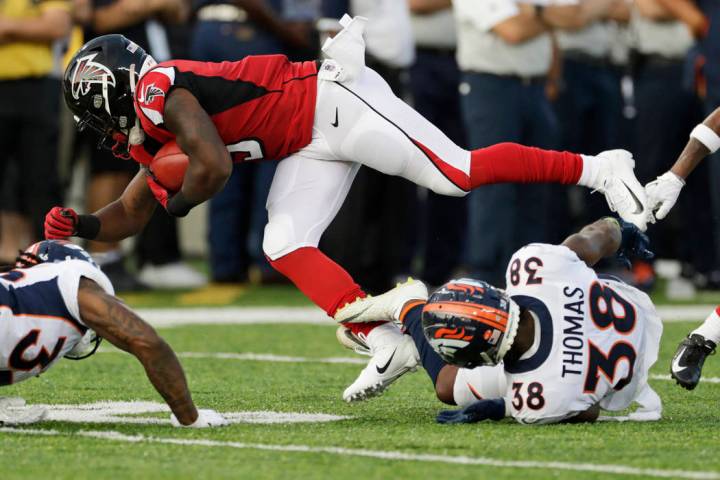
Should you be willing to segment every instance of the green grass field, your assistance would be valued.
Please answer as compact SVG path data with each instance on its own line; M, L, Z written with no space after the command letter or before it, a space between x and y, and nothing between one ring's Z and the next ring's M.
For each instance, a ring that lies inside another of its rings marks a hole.
M135 479L298 478L338 479L455 478L634 478L651 477L720 478L720 462L718 432L720 384L706 382L690 393L663 379L650 381L665 402L664 420L653 423L612 423L526 427L509 421L454 427L437 425L433 416L444 406L434 398L430 382L422 370L401 379L383 396L358 405L345 405L341 399L342 390L353 380L363 365L348 363L323 363L316 360L332 357L363 359L337 345L332 325L266 325L184 326L159 330L180 355L197 405L225 412L263 411L332 414L350 418L329 422L257 424L240 422L219 430L179 430L168 425L50 421L24 428L32 432L0 432L0 479L47 477L59 479L131 478ZM81 362L62 361L42 377L3 389L2 395L22 395L29 403L86 404L101 401L160 401L133 357L107 347L101 353ZM666 324L660 359L652 373L665 375L677 343L697 321ZM256 290L251 305L266 293L266 300L287 305L307 305L294 294L280 287L262 293ZM250 353L297 357L305 361L262 361L239 358L213 358L218 352L236 354ZM167 298L132 299L141 305L185 304L169 294ZM720 377L720 361L711 357L705 371L706 378ZM167 413L148 413L144 416L167 420ZM241 293L232 303L243 304Z

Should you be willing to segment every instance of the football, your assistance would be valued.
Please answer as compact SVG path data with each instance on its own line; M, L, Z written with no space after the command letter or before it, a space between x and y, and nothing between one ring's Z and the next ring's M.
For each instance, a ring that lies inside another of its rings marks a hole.
M170 141L161 147L150 164L150 169L159 183L169 191L174 192L179 191L182 186L186 170L189 162L189 158L180 148L175 141Z

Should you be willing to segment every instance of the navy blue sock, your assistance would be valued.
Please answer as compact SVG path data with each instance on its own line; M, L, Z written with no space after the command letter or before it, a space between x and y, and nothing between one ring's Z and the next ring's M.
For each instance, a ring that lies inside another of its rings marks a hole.
M420 356L423 367L435 385L440 371L446 364L432 348L425 337L423 331L421 319L422 311L424 303L411 309L405 316L403 322L406 330L412 337Z

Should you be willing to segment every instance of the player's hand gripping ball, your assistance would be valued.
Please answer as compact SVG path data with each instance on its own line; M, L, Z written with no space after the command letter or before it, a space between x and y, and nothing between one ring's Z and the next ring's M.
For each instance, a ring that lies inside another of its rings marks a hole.
M154 157L150 164L150 169L156 181L167 190L172 193L176 193L181 189L186 171L189 163L189 158L180 148L175 141L170 141L161 147Z

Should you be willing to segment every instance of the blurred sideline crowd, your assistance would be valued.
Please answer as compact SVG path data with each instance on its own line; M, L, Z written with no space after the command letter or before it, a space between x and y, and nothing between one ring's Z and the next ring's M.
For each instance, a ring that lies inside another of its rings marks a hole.
M0 265L11 261L22 247L41 237L45 212L62 203L72 180L81 177L85 212L94 212L118 197L138 168L134 162L114 158L109 151L99 150L91 134L75 134L73 122L61 102L60 80L66 57L94 36L121 32L161 61L176 58L210 61L238 60L247 55L283 53L295 61L317 58L322 40L339 28L337 20L346 12L367 17L367 65L379 72L397 93L460 145L474 149L505 141L590 154L621 147L634 152L637 176L644 184L666 170L680 153L693 126L720 104L720 2L709 0L223 0L0 0ZM482 187L464 198L441 197L400 179L362 168L344 206L323 239L320 248L343 265L371 293L388 290L398 278L416 274L433 286L461 273L502 285L506 263L513 251L531 241L557 242L572 229L608 212L603 198L578 188L544 185L498 185ZM210 201L208 216L209 277L217 283L270 282L281 281L262 256L262 233L266 220L265 203L276 161L237 164L225 190ZM680 260L683 276L700 288L720 288L720 163L711 161L698 167L707 171L693 176L668 220L650 230L659 257ZM88 247L120 292L152 288L197 288L207 279L182 260L176 222L160 208L129 253L117 245L90 242ZM650 289L655 279L652 264L635 264L633 282Z

